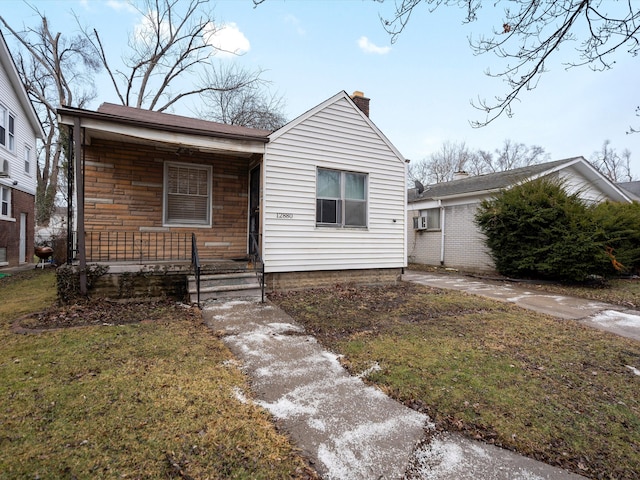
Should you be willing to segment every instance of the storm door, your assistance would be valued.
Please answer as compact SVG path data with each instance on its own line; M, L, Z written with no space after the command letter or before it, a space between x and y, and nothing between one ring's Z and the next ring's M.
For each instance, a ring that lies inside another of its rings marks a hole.
M256 166L250 173L249 209L249 240L248 250L250 255L260 255L260 175L260 166Z

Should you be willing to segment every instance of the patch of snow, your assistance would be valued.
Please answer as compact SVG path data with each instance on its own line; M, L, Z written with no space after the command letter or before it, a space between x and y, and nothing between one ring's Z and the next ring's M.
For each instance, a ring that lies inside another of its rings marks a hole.
M391 432L402 427L400 418L392 418L382 422L371 422L364 424L333 437L330 444L324 443L320 444L318 450L318 459L324 465L328 472L323 478L334 480L345 480L365 478L377 478L371 467L377 465L377 453L374 449L368 448L368 440L373 437L385 437Z
M271 329L276 333L294 332L303 333L304 329L300 326L289 323L277 322L267 324L267 327Z
M631 370L635 375L640 376L640 370L634 367L629 365L625 365L626 367L627 368Z
M592 316L589 320L598 323L604 324L612 322L620 326L640 328L640 312L635 314L610 310L605 310L596 315Z
M240 403L245 404L249 403L249 401L246 397L244 393L239 387L235 386L234 386L232 390L234 396Z
M308 425L312 428L319 431L324 432L326 431L326 425L324 421L318 418L312 418L308 421Z
M311 407L303 406L283 397L275 402L258 401L257 403L271 413L275 417L279 419L285 419L306 414L311 414L315 412L315 409Z
M371 366L363 371L356 375L359 378L364 378L368 377L371 373L382 370L378 362L374 362Z

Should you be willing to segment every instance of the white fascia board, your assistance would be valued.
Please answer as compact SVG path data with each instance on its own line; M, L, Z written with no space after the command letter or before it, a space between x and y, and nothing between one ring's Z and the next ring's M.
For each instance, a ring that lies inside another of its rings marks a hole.
M213 151L249 154L257 153L263 154L265 150L265 143L256 141L218 138L213 136L199 135L192 135L120 124L115 122L86 118L81 118L81 127L85 128L90 131L100 132L154 142L184 146ZM59 122L68 125L73 125L74 117L59 113Z

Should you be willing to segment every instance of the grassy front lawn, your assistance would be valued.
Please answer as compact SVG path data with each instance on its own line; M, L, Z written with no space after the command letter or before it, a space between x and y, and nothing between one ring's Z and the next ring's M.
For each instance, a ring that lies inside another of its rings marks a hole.
M250 397L247 380L226 348L202 322L197 311L185 307L143 306L152 320L117 326L93 326L63 329L39 334L19 335L9 331L9 324L21 315L46 308L55 300L53 272L27 272L23 278L0 279L0 435L0 478L145 478L195 478L200 479L253 478L315 478L313 474L285 437L277 432L264 410L240 401L239 391Z
M533 313L514 306L458 292L439 290L412 284L402 284L394 287L340 287L274 295L270 298L302 323L328 347L344 356L344 363L354 373L369 371L368 379L396 398L429 414L441 429L460 431L471 437L497 444L554 465L559 465L591 478L636 478L640 468L640 378L631 367L640 370L640 343L570 322Z

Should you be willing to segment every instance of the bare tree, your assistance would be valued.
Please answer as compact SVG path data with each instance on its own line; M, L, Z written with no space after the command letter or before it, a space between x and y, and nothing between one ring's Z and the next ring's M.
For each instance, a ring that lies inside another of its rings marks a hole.
M41 19L37 27L24 27L19 31L15 29L0 15L0 21L12 35L20 47L15 57L18 72L33 103L43 127L45 134L42 148L38 156L37 169L36 220L39 225L48 225L54 206L60 180L60 167L66 160L65 149L66 145L65 136L57 124L56 109L61 105L82 107L96 96L92 76L101 68L92 55L91 46L83 36L66 37L61 33L53 33L45 15L32 7Z
M490 157L490 161L486 163L487 172L493 172L504 171L531 165L541 163L549 159L549 156L541 146L526 146L525 144L514 142L506 138L501 149L495 149L495 157Z
M436 152L432 153L429 157L417 162L409 164L407 175L410 182L412 183L416 180L424 184L437 183L449 181L453 178L455 172L465 171L468 164L475 162L474 158L476 153L469 150L464 142L447 142L443 143L442 147Z
M130 53L122 59L125 69L115 68L113 62L109 59L98 31L84 29L86 37L93 45L100 61L108 73L121 104L151 110L164 111L184 99L204 94L222 91L233 91L259 84L261 71L245 72L230 79L218 74L210 75L217 70L213 60L220 49L212 44L211 40L220 27L214 23L212 13L204 9L210 0L190 0L188 4L178 0L145 0L140 8L131 3L142 15L143 20L139 28L130 35L129 42ZM215 80L223 80L222 84L214 84ZM183 78L187 81L177 86Z
M208 83L218 86L217 90L206 91L203 95L205 107L198 112L200 117L227 124L244 126L269 130L276 130L285 124L287 120L283 112L284 104L282 97L271 94L266 90L266 81L249 81L252 77L251 73L234 65L219 70L215 69L208 73L211 77Z
M614 183L634 181L634 177L631 172L630 160L631 156L631 152L626 148L620 155L612 146L610 140L605 140L600 151L594 152L590 159L593 166L602 174Z
M594 70L612 69L614 53L624 50L635 57L640 51L640 3L632 0L615 2L596 0L494 0L493 5L504 4L499 27L475 40L470 38L470 46L476 55L491 52L506 62L504 68L498 72L487 71L487 75L504 80L509 88L508 92L492 101L480 99L473 105L487 114L484 120L471 122L474 127L484 126L503 114L512 116L512 104L523 91L534 89L552 58L559 57L561 48L570 43L575 49L575 59L564 62L567 68L587 65ZM418 5L423 4L432 11L441 6L457 6L465 10L465 23L475 22L480 15L481 7L487 7L486 3L479 0L396 0L395 11L390 18L382 19L383 24L394 42L407 26L414 10ZM253 0L257 4L265 0ZM492 15L490 6L487 12ZM376 0L382 3L386 0Z
M427 158L409 165L407 179L411 187L416 179L424 184L445 182L453 180L455 172L463 172L473 176L503 171L540 163L549 159L549 155L539 146L529 146L506 139L503 144L502 148L494 150L495 154L482 150L470 150L464 142L460 143L445 142L439 151L433 153Z

